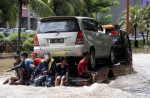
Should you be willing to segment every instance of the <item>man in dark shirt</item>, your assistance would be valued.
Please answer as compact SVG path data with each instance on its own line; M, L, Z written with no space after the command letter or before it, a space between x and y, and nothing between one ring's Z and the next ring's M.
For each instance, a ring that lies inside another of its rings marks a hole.
M57 65L56 70L56 74L55 78L56 76L55 82L55 86L61 85L61 86L68 82L69 73L68 75L68 73L69 71L66 58L64 57L60 57L60 64Z
M23 59L21 62L20 56L15 56L14 58L16 62L14 63L14 67L6 71L8 72L14 70L16 71L16 77L11 77L4 82L3 84L5 84L9 83L10 85L14 85L12 84L17 85L22 84L24 82L28 80L28 73L27 69L25 65L25 61Z
M41 60L41 62L35 71L34 75L31 77L34 78L37 76L39 77L35 79L35 86L44 86L42 85L45 81L45 86L49 87L53 86L54 80L55 70L56 64L53 58L51 58L50 53L46 53L44 54L44 58L45 59Z

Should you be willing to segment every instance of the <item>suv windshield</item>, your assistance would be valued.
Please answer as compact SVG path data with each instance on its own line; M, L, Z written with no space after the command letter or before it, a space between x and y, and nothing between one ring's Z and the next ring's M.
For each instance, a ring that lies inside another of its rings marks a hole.
M62 19L58 19L56 20L51 20L42 22L39 28L39 33L47 33L62 32L70 32L79 31L79 26L77 20L73 19L68 19L66 20Z

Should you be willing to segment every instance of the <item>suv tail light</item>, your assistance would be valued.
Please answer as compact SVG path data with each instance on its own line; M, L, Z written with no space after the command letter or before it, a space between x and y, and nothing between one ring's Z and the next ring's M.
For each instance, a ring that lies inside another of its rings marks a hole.
M34 46L39 46L39 43L38 38L36 33L34 36Z
M83 32L80 30L77 35L77 36L76 40L75 45L82 44L84 44L83 37Z
M113 31L112 30L111 35L119 35L119 32L117 31Z

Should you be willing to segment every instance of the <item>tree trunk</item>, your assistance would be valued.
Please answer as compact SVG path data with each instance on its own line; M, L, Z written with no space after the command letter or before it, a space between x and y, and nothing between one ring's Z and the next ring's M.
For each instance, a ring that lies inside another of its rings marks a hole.
M145 40L144 33L142 32L140 32L143 38L143 45L145 45Z
M58 15L58 3L54 2L54 9L53 10L56 16Z
M137 35L136 37L137 33L137 30L136 32L137 28L137 24L136 22L134 26L135 34L135 39L134 44L135 48L138 48L138 41L136 39Z
M137 26L135 25L134 29L135 35L135 42L136 40L137 35L136 32L137 34L136 30Z
M20 36L21 32L22 18L22 0L18 0L19 4L19 15L18 19L19 17L18 21L19 19L18 32L18 36L17 49L17 54L20 54Z

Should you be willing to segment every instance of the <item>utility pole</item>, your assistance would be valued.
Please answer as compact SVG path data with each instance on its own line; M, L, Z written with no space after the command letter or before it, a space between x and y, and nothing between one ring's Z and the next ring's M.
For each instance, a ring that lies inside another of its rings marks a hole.
M30 5L27 6L28 10L28 28L30 31Z
M127 0L126 1L126 31L128 35L129 33L129 5L130 3L129 2L131 1Z

